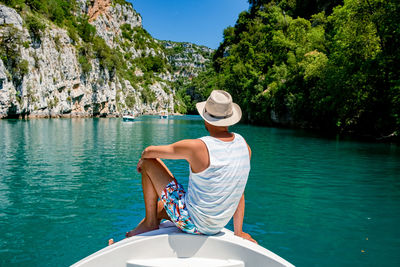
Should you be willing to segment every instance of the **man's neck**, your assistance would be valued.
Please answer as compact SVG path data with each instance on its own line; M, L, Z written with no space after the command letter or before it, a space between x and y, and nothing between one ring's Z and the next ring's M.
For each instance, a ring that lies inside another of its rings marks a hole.
M221 130L209 129L210 136L214 137L215 138L219 139L223 141L232 141L234 138L234 134L230 132L226 129L227 130Z

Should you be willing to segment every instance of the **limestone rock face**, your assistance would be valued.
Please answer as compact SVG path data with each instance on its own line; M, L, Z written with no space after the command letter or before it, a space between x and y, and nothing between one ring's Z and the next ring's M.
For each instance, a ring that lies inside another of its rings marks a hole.
M173 79L184 78L189 78L196 77L199 73L207 69L207 64L211 62L211 56L214 50L204 46L201 46L186 42L181 43L179 42L165 41L161 41L167 52L168 59L174 71L173 75Z
M8 44L17 56L13 57L13 62L4 62L0 59L0 118L19 117L46 117L119 116L127 112L144 113L156 113L162 109L174 110L174 92L169 82L173 77L167 72L160 74L159 78L144 88L143 83L126 80L111 70L104 68L98 58L89 59L90 70L84 72L79 61L79 50L80 44L74 44L67 31L48 22L46 28L42 33L39 42L33 39L27 29L23 27L23 21L20 15L13 9L0 4L0 34L0 38L13 31L13 38L19 39ZM78 5L81 13L89 14L91 24L96 27L98 35L105 40L106 44L111 48L120 49L120 44L117 40L121 38L121 25L128 24L132 27L141 27L141 18L134 10L131 5L110 4L109 0L95 1L78 0ZM130 58L143 54L156 54L154 48L148 48L140 50L130 48ZM147 104L143 99L144 94L150 94L155 96ZM128 65L139 78L143 73L139 70L135 71L134 66ZM18 66L19 72L15 72L15 68L9 67L13 64ZM126 52L121 49L121 54Z
M120 28L123 24L128 24L132 27L142 27L142 20L139 14L136 13L130 5L118 5L112 6L110 0L95 0L92 7L89 8L88 12L89 20L96 28L97 32L106 42L109 46L114 48L116 44L115 39L116 37L120 37L121 33Z
M0 25L12 25L17 28L20 29L22 29L22 23L23 21L20 15L13 9L3 5L0 5Z
M0 58L0 82L2 82L6 79L7 79L6 73L6 69L5 68L2 60ZM1 86L0 88L1 90Z

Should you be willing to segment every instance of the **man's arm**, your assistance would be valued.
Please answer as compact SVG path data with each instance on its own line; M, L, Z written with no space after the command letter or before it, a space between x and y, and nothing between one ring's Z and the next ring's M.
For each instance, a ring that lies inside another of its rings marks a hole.
M241 236L239 235L243 232L242 229L244 214L245 204L244 193L241 198L237 208L233 216L234 230L235 235Z
M168 159L184 159L188 161L192 169L192 171L197 172L201 171L205 169L209 166L209 158L208 151L205 144L201 140L197 139L187 139L169 145L155 146L150 146L146 148L142 153L141 159L155 158Z
M241 198L237 208L233 216L234 228L234 234L241 237L251 241L257 243L250 235L246 233L242 230L244 215L245 206L245 202L244 193ZM251 160L252 152L250 146L247 144L248 149L249 153L249 157Z
M168 145L154 146L150 146L144 149L142 153L142 159L148 158L152 158L175 159L185 159L190 161L194 150L193 148L196 146L196 140L192 140L184 140Z
M243 224L244 214L245 206L245 202L244 193L241 198L237 208L233 216L234 232L234 234L250 241L257 243L257 241L252 238L248 233L243 232L242 228Z

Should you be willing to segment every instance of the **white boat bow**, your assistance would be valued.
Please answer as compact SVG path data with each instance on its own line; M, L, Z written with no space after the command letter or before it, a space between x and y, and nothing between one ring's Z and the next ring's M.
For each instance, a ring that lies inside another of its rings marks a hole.
M164 110L160 112L159 117L161 119L168 119L168 111L166 110Z
M170 222L166 222L161 225L160 229L129 238L123 240L107 247L91 255L72 265L74 267L106 266L147 267L171 267L187 266L196 267L250 267L273 266L293 266L292 264L270 251L256 244L242 238L235 236L231 230L224 229L218 234L213 236L195 235L184 233L177 228Z
M136 118L132 115L124 115L123 117L123 121L134 121L135 119Z

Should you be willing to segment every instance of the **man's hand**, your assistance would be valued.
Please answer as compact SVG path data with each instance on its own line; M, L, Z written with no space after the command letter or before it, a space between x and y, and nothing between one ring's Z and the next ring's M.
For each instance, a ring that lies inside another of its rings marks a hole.
M258 244L258 242L252 238L249 234L244 232L239 232L241 233L235 233L235 235L236 235L243 238L255 243Z

